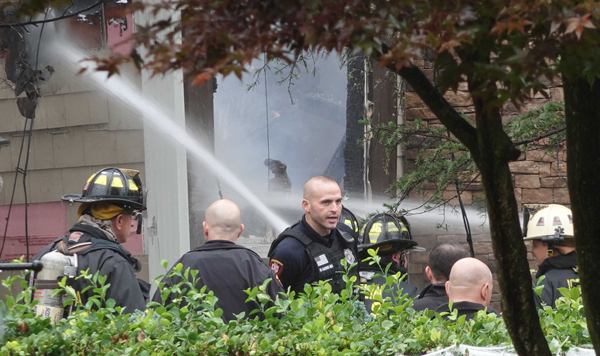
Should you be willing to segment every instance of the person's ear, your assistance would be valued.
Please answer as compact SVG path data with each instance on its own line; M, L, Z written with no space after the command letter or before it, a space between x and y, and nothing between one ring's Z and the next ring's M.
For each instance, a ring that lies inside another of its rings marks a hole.
M113 218L113 230L120 231L122 230L123 224L123 214L118 214L117 216Z
M450 281L446 281L445 284L445 290L447 295L449 295L450 283Z
M401 260L400 256L401 258L402 251L398 251L394 253L393 253L391 257L392 261L397 262L395 263L400 264Z
M245 227L244 224L240 224L240 230L238 235L238 239L239 238L244 230Z
M427 277L430 281L433 281L433 276L431 270L432 269L428 266L426 266L425 269L425 273Z
M481 291L481 298L483 302L482 304L486 305L486 307L489 303L488 296L488 291L490 287L490 285L486 283L482 286Z
M302 202L302 207L306 213L309 213L310 211L310 203L307 199L303 199Z
M202 227L203 225L204 236L207 237L208 235L208 225L205 220L204 222L203 220Z

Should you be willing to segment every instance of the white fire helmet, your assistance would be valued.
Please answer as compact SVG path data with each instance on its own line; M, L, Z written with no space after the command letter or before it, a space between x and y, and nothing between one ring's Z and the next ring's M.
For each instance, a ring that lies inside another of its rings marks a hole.
M525 240L532 240L537 239L553 241L558 244L556 240L560 239L564 241L564 238L574 238L574 231L572 217L572 213L570 209L564 206L556 204L551 204L539 210L529 218Z

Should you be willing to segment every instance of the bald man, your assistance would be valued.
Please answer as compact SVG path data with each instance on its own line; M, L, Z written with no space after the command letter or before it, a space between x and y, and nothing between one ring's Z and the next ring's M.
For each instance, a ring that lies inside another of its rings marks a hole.
M449 279L446 283L446 292L450 301L453 302L452 309L458 310L458 316L466 315L466 320L472 319L478 311L485 310L488 314L493 313L499 315L493 308L489 306L491 299L493 284L493 277L491 272L487 265L474 258L468 257L459 260L454 264L451 270ZM443 304L434 311L440 313L449 311L449 304Z
M267 278L272 279L267 288L267 292L274 300L283 289L275 274L262 260L256 253L236 243L244 228L239 207L232 201L223 199L215 202L207 209L203 224L205 239L205 244L183 255L174 265L181 263L183 267L182 271L189 269L198 271L196 288L200 290L203 286L207 287L206 292L213 291L218 300L215 307L223 309L222 318L227 322L235 319L234 314L245 312L245 317L250 317L250 313L259 306L253 303L246 303L247 295L244 290L262 285ZM161 291L182 281L178 278L169 277L173 271L169 271L163 280L165 287L156 291L153 301L161 303ZM166 302L167 306L178 296L170 295Z
M348 266L359 261L356 243L351 235L337 229L337 223L342 211L342 195L339 185L333 180L325 176L316 176L307 181L304 187L302 205L305 214L299 222L282 232L272 244L268 255L270 259L270 267L279 277L284 287L296 292L302 292L306 283L312 283L322 280L329 280L332 287L332 292L339 293L347 286L343 280L344 268L340 261L345 260ZM358 275L358 269L356 266L350 270L350 275Z
M452 267L459 260L469 256L469 252L458 242L449 241L438 244L430 251L428 265L425 269L426 276L432 283L423 290L413 304L413 309L420 311L426 309L434 310L443 304L447 304L449 300L446 292L445 285L449 278Z

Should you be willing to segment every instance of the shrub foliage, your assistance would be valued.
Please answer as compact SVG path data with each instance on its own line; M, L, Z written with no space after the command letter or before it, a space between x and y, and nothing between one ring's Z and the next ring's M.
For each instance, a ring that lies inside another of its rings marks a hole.
M79 278L91 279L96 296L82 304L75 291L63 282L63 290L71 297L68 303L73 304L74 313L56 323L35 316L32 310L37 301L32 300L32 289L28 288L24 275L5 280L1 284L10 289L13 283L21 283L25 290L15 296L8 296L6 302L0 302L0 312L3 316L4 339L0 345L1 355L230 355L417 355L457 344L477 346L510 345L510 340L502 318L480 312L473 320L465 321L464 317L456 317L456 311L448 315L442 315L429 311L417 312L411 308L413 300L404 296L381 298L382 290L400 283L400 274L388 276L386 286L354 286L355 278L346 276L347 288L339 295L332 293L330 285L325 282L305 286L304 292L296 295L292 291L273 301L265 291L266 284L246 291L249 299L261 306L253 315L239 315L236 320L225 323L221 320L222 309L215 309L216 297L204 287L199 290L194 287L196 271L182 270L182 265L174 267L173 275L183 277L184 282L166 289L158 282L164 301L171 292L179 295L172 304L149 303L147 311L128 314L111 300L105 300L104 293L107 287L104 277L83 273ZM548 307L539 311L543 329L555 352L564 351L574 346L590 347L589 335L583 314L583 306L578 288L563 291L564 298L558 302L555 310ZM364 297L374 299L374 313L369 314L360 299ZM379 263L377 256L372 256L367 263Z

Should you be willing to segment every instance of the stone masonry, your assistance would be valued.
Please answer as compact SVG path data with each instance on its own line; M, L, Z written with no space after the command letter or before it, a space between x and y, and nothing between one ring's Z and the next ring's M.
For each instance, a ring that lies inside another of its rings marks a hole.
M568 190L566 186L566 147L564 143L557 151L531 150L522 154L518 161L510 163L516 199L521 210L523 204L533 203L542 204L556 203L569 206L570 202ZM447 230L437 229L422 232L417 225L413 224L413 234L421 247L425 247L428 251L437 244L446 241L456 241L462 243L467 249L466 236L463 226L457 226L450 234ZM408 122L421 118L428 126L438 126L442 124L409 86L405 96L406 118ZM487 264L496 278L496 268L489 231L478 230L472 223L475 257ZM421 288L429 283L423 271L428 261L428 252L410 254L409 274L411 282ZM450 103L469 118L474 118L474 108L465 84L461 84L457 92L448 92L445 96ZM549 101L541 96L537 96L520 109L515 108L512 104L508 104L503 111L503 122L523 115L530 109L542 107ZM481 189L477 181L461 194L462 201L469 206L480 193ZM562 84L558 82L548 82L550 101L560 102L564 101ZM419 65L429 79L433 81L434 73L430 62L421 61ZM497 310L501 310L499 288L495 278L494 284L493 305ZM414 167L416 154L408 150L407 155L407 168ZM424 200L432 193L425 190L420 196L412 198ZM448 199L456 196L455 191L447 191L443 196ZM531 268L536 268L530 251L528 255ZM450 204L458 204L457 199L451 199Z

